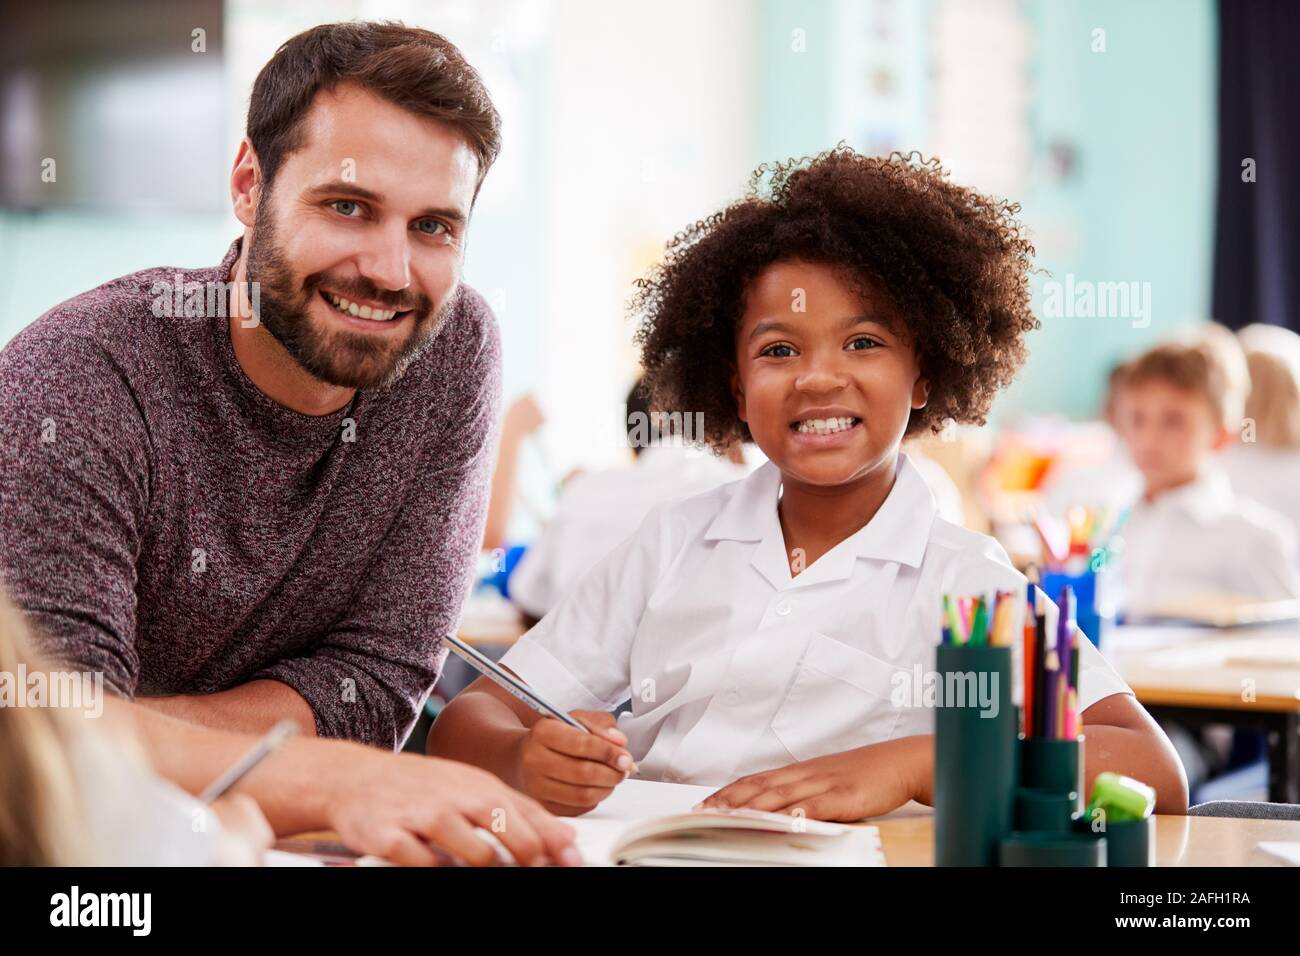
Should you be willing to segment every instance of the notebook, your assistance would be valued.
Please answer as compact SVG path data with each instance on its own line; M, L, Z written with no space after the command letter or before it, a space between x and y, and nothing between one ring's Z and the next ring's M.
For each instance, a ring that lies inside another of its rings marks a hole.
M884 866L877 827L824 822L791 815L748 810L690 809L718 788L629 779L620 784L609 798L585 816L566 820L577 832L577 845L588 865L699 866Z

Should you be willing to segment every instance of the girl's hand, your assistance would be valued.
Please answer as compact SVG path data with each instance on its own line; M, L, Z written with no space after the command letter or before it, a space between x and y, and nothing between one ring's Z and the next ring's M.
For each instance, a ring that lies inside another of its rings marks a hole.
M261 866L264 851L269 849L274 839L273 831L258 805L251 796L241 793L232 793L221 797L212 803L210 809L220 822L221 833L213 849L214 864L224 866Z
M918 788L914 782L927 765L928 748L932 747L933 737L924 736L898 739L796 763L785 767L740 778L702 801L701 808L745 808L791 814L801 813L805 818L829 821L855 821L887 813L929 789Z
M520 789L556 815L575 816L591 810L610 795L615 787L637 769L630 754L626 749L627 737L617 729L615 715L602 711L577 710L570 714L593 732L585 733L551 717L538 720L521 740L516 761L516 778Z

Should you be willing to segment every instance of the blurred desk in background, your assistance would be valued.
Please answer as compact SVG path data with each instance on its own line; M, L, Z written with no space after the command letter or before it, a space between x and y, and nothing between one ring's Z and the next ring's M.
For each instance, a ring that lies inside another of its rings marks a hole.
M1224 724L1264 732L1268 756L1268 800L1276 802L1300 803L1300 623L1220 629L1177 625L1115 627L1106 637L1105 655L1133 690L1137 698L1157 720L1177 721L1193 731L1209 724Z

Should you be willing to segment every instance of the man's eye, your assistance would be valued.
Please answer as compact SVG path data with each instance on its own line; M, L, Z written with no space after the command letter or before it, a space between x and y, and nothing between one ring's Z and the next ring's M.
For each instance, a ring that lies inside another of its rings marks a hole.
M337 200L331 202L332 207L343 216L351 218L360 209L359 205L356 201L348 200Z
M795 354L793 348L786 344L778 343L764 348L760 353L761 356L781 357L789 357Z
M865 337L858 337L848 344L851 350L867 350L873 348L878 347L879 343L872 339Z
M445 224L436 220L421 220L415 225L419 230L427 235L439 235L447 231Z

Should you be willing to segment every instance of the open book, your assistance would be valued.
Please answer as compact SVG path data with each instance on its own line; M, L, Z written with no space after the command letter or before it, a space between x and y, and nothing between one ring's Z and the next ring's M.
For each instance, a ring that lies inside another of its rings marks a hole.
M630 779L620 784L606 801L585 816L566 821L578 831L578 847L590 865L734 866L868 866L885 865L876 826L848 825L751 810L693 810L689 809L717 789Z

